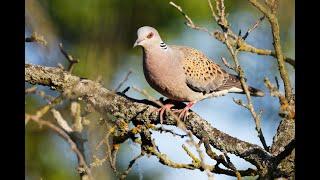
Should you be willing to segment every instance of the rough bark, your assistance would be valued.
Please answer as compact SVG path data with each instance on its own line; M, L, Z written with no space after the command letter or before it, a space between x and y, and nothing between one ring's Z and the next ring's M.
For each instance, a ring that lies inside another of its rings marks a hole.
M56 67L48 67L37 65L25 64L25 81L33 84L37 84L51 87L53 89L61 92L66 98L71 99L80 98L94 107L102 116L107 117L112 116L116 118L120 118L126 120L127 122L132 121L136 124L145 124L145 122L156 124L159 124L158 112L154 111L157 107L154 103L147 100L137 100L120 93L116 93L105 88L97 82L85 79L82 79ZM276 161L276 155L282 152L283 149L275 147L281 146L285 146L287 141L275 141L278 142L271 147L278 150L277 151L270 153L261 148L260 146L243 141L224 133L213 127L205 120L192 111L184 122L187 129L191 131L193 135L199 139L208 138L211 145L215 148L238 156L242 158L256 166L259 173L264 174L270 174L270 170L274 170L277 166ZM276 171L284 174L289 174L293 172L294 165L291 156L282 161L285 162L281 167L281 171ZM288 133L288 138L292 139L294 132L294 123L280 123L285 125L279 125L278 132ZM176 119L167 113L163 124L172 125L176 125ZM292 156L294 159L294 152Z

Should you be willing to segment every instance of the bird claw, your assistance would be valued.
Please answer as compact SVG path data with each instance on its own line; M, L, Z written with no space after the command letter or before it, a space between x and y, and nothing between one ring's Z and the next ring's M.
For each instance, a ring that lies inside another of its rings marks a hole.
M193 102L188 103L186 107L182 109L178 110L173 110L174 113L179 113L179 114L178 118L181 119L182 117L184 122L185 121L188 115L188 113L190 109L195 103L195 101ZM160 124L163 124L163 115L165 111L170 110L171 110L171 108L175 105L170 103L163 105L161 108L154 110L160 113L159 114Z
M176 110L173 112L178 113L179 113L178 119L179 118L181 121L183 117L183 121L185 121L188 115L188 112L190 108L185 108L181 110Z
M163 124L163 116L164 112L171 109L174 105L172 104L168 104L164 105L160 108L155 111L159 112L160 124Z
M186 107L181 110L176 110L173 112L179 113L179 119L183 118L183 121L185 121L188 115L188 113L191 108L195 103L196 102L192 102L188 103Z

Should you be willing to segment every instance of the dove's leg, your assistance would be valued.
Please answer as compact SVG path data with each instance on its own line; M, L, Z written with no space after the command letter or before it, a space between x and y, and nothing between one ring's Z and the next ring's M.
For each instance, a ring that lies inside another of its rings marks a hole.
M188 114L189 109L197 102L195 101L191 101L193 102L189 102L184 109L180 110L179 111L179 119L183 118L183 120L185 120Z
M162 125L163 121L163 113L167 110L169 110L175 105L171 104L166 104L164 105L160 108L155 111L158 111L159 112L160 122Z

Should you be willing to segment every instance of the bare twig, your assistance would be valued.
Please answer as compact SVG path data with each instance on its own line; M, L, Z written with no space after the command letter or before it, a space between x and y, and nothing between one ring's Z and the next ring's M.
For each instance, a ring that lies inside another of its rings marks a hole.
M295 119L295 110L294 101L287 101L286 97L280 92L278 88L271 84L271 83L268 78L265 78L264 81L265 85L270 91L271 96L279 97L278 98L281 106L280 107L279 115L282 117L286 117L286 119L293 120Z
M89 167L90 165L90 168L101 166L103 163L107 161L108 157L105 157L101 159L97 158L97 156L93 155L93 161L94 162L90 163Z
M242 38L243 38L244 41L247 37L248 37L249 33L259 26L259 25L265 18L265 16L261 16L263 17L259 18L259 20L250 28L248 30Z
M213 32L210 32L207 28L198 26L199 25L194 24L190 17L186 14L185 13L180 6L179 6L172 2L169 3L169 4L174 7L184 16L186 20L185 24L191 28L194 29L206 32L210 35L213 36Z
M79 103L77 102L72 102L70 107L71 113L72 116L74 120L73 125L73 130L77 132L81 132L83 128L82 120L83 118L81 116L81 107Z
M280 87L278 78L277 77L276 75L275 78L276 84L278 91Z
M117 153L119 152L120 146L119 144L114 144L112 148L111 155L112 155L111 158L112 159L111 163L111 167L115 170L116 170L116 161Z
M92 176L91 171L85 161L85 159L83 155L79 149L78 148L76 144L66 132L62 129L48 121L43 120L37 116L33 115L26 114L25 117L26 120L32 120L32 121L37 123L41 126L45 126L49 128L54 131L69 143L72 151L75 153L78 159L78 170L82 179L92 179Z
M54 109L51 110L51 111L53 115L60 127L68 133L69 133L73 132L73 130L63 118L60 113L60 112Z
M114 91L116 92L119 91L119 90L122 86L128 79L129 77L132 72L132 70L129 70L125 77L119 84L115 89Z
M279 90L278 87L273 86L268 78L265 78L264 81L266 87L270 90L271 96L274 96L280 98L282 95Z
M25 93L26 95L29 94L34 94L38 95L44 99L46 101L47 101L48 104L51 104L54 100L55 98L51 96L46 94L45 92L41 90L37 90L37 86L35 86L25 89Z
M131 170L134 164L139 158L143 157L143 153L140 154L136 157L130 161L129 165L126 171L124 172L123 173L120 178L122 180L124 180Z
M235 41L239 39L238 37L229 30L230 32L230 34L228 34L229 43L233 46L238 47L239 52L240 51L254 53L260 55L271 56L276 58L276 56L275 52L267 49L263 49L255 47L249 44L243 40ZM223 43L225 43L225 38L223 32L216 30L215 32L214 30L213 37L216 39L222 42ZM294 67L295 67L295 60L291 58L284 56L284 58L285 62L289 64ZM236 44L237 43L239 44Z
M229 31L229 27L228 22L226 18L225 9L224 0L216 0L216 9L218 13L218 18L219 16L217 23L222 29L225 32Z
M225 151L223 152L225 160L227 163L227 167L228 167L235 172L237 179L237 180L241 180L242 179L241 175L234 165L231 161L230 158Z
M37 86L35 86L25 89L25 94L32 94L36 92L37 88Z
M89 170L87 165L85 164L85 160L82 154L84 154L83 143L84 141L74 133L73 129L72 129L57 110L53 109L52 108L60 103L63 99L62 94L51 101L46 105L42 107L33 115L26 114L25 122L32 120L36 122L40 125L45 125L52 129L68 141L71 146L72 150L77 154L79 165L78 170L80 174L82 180L87 180L92 178L90 170ZM50 110L50 108L53 115L60 127L57 126L49 122L47 122L40 119ZM45 93L41 91L40 96L45 97ZM60 133L63 131L63 134Z
M102 138L102 140L96 145L95 149L96 151L104 144L108 144L109 146L109 142L108 139L113 132L114 134L115 128L115 126L114 126L112 127L111 127L108 129L106 134L104 138ZM110 148L111 147L107 148L110 149Z
M46 48L48 43L47 42L42 35L38 34L37 32L33 32L31 36L30 37L26 37L25 40L25 42L36 42L45 46Z
M249 110L255 122L256 128L257 133L258 131L258 136L264 148L268 151L269 151L269 147L267 145L261 129L260 122L260 116L256 113L254 108L252 102L248 86L245 81L245 78L244 73L238 61L237 54L239 52L239 48L234 49L234 46L229 42L229 38L228 37L230 33L233 37L233 35L232 31L228 29L228 24L227 20L225 16L225 11L224 2L224 0L217 1L217 10L219 15L219 19L218 23L221 27L222 28L225 41L225 45L226 45L233 59L235 65L235 69L239 76L242 87L246 95L248 103L247 105L243 105L245 104L238 102L240 103L236 103L245 107ZM240 40L239 35L236 41L236 44L239 44Z
M279 4L279 0L265 0L265 2L264 0L265 4L267 4L272 11L272 13L276 14L276 12L278 8Z
M171 2L168 3L180 11L180 13L184 16L187 21L186 23L190 25L191 26L195 26L192 20L190 19L192 18L187 17L189 16L185 14L181 7L177 5L171 1Z
M196 157L183 143L182 147L190 158L193 160L192 163L193 164L196 166L200 166L201 162L201 160Z
M202 31L207 33L211 36L224 43L225 43L225 41L223 33L218 31L212 32L207 29L208 28L198 26L194 23L190 17L185 14L181 7L172 2L168 3L176 8L184 17L186 20L186 25L191 28L197 30ZM270 56L277 57L275 52L267 49L263 49L257 48L249 44L243 40L239 40L241 41L238 41L236 47L239 47L239 51L242 51L254 53L260 55L266 55ZM225 21L226 21L226 19L222 20L219 20L221 14L220 12L219 18L212 9L213 10L212 4L211 4L210 0L208 0L209 5L212 13L214 13L213 15L220 26L224 29L229 29L228 32L229 30L228 38L232 46L237 41L232 41L233 38L235 40L238 39L236 35L228 28L225 28L229 26L228 25ZM295 62L296 61L291 58L287 57L284 56L284 58L285 62L295 67Z
M215 152L212 151L209 143L207 138L203 138L204 148L205 146L206 152L210 158L217 161L216 165L214 166L217 167L220 163L222 164L227 168L233 171L239 180L240 178L241 180L241 174L235 167L231 162L229 157L227 155L225 151L224 152L224 156L222 155L218 156Z
M233 101L237 104L249 110L251 109L249 107L246 103L245 105L241 99L237 99L233 98Z
M167 166L174 168L178 168L191 169L191 170L196 169L200 169L201 171L205 170L199 162L200 160L193 155L188 149L188 153L191 153L190 156L193 156L192 160L193 159L193 162L189 164L177 163L173 161L166 155L158 152L154 150L152 150L152 154L156 156L159 160L159 162ZM219 166L212 166L206 165L206 169L207 169L211 172L218 174L224 174L232 176L238 176L231 170L224 169L217 167ZM246 169L248 170L239 170L238 172L243 176L255 176L257 172L255 170L251 169Z
M278 20L276 16L275 11L263 6L259 1L255 0L249 0L249 2L266 16L269 21L271 25L272 32L273 38L274 43L273 44L275 50L275 54L277 59L279 71L284 84L285 94L285 96L289 102L292 97L292 89L287 70L284 63L285 61L281 46L280 35L280 30Z
M170 133L174 136L180 136L178 137L183 138L189 135L184 135L176 133L172 130L164 128L163 126L158 126L160 127L156 127L152 129L158 131L161 133L163 132Z
M210 8L212 14L212 18L213 17L215 21L218 21L218 16L216 14L214 8L213 10L213 6L211 0L208 0L208 4Z
M64 50L62 43L60 43L59 46L61 52L69 62L69 65L67 69L69 72L72 72L73 69L75 64L78 63L79 63L79 59L75 58Z
M239 64L237 57L237 53L232 50L232 47L227 45L229 50L232 55L234 61L237 68L237 72L240 78L240 81L245 93L247 98L248 104L246 105L248 110L249 110L255 122L256 128L257 133L258 131L258 136L265 150L269 151L269 147L267 145L261 128L260 121L260 116L256 113L253 105L248 87L248 86L245 81L244 74L243 70L242 69ZM227 42L229 41L225 41ZM225 43L227 44L229 43Z
M236 71L236 69L228 63L226 59L223 57L221 57L221 59L224 65L228 68L232 70Z
M104 139L104 141L106 145L106 152L110 165L110 166L114 172L118 171L116 169L115 163L113 163L112 154L112 147L111 149L109 139L111 135L115 132L115 128L114 126L112 127L108 130ZM98 143L98 145L97 148L99 145Z
M54 100L40 108L36 113L36 115L39 119L40 118L44 115L51 109L55 106L61 103L62 99L63 99L61 95L59 95L59 96L54 99Z

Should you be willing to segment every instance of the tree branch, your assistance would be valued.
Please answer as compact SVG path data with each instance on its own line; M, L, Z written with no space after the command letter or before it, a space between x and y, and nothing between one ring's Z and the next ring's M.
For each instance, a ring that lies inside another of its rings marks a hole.
M54 131L60 136L67 141L70 145L72 152L73 150L76 155L78 160L78 170L80 174L81 180L91 180L92 178L91 170L90 169L86 163L85 159L81 151L78 147L77 145L68 134L67 132L66 132L62 129L48 121L43 120L38 117L39 116L26 114L25 120L28 121L33 121L37 123L41 126L43 125L49 128Z
M266 16L270 23L272 31L273 39L273 43L275 51L275 55L277 59L280 75L284 83L285 91L285 95L288 101L291 99L292 93L292 89L288 74L284 62L284 57L281 46L280 39L280 30L278 20L276 17L275 11L263 6L261 3L256 0L249 0L249 2Z
M229 41L231 46L238 47L239 47L238 50L241 51L253 53L260 55L264 55L271 56L277 58L276 54L274 51L266 49L262 49L255 47L252 45L244 41L245 40L236 36L233 32L229 31L230 34L228 34L227 38ZM189 27L196 30L202 31L207 33L211 36L220 41L225 44L225 38L223 32L218 31L214 31L214 32L208 30L207 28L196 25L188 15L183 11L181 7L172 2L168 3L174 7L183 15L186 20L185 24ZM219 17L217 15L214 11L211 3L210 0L208 0L208 3L212 13L213 18L220 24L224 21L219 21ZM285 62L295 67L295 60L291 58L287 57L284 56L284 58Z
M38 84L48 86L55 90L62 92L65 97L70 99L81 98L85 101L93 106L102 116L107 117L113 116L116 118L121 118L127 121L134 121L138 124L143 124L146 122L150 122L155 124L159 124L158 113L154 110L157 108L152 102L145 100L136 100L121 94L116 94L109 90L102 87L99 83L89 80L81 79L59 68L51 67L46 67L37 65L25 64L25 81L34 84ZM194 112L191 112L184 123L189 131L199 139L207 137L210 144L215 148L238 156L253 164L259 169L264 169L270 162L272 156L262 148L260 146L243 141L224 133L213 127L209 123ZM166 114L164 124L171 125L176 125L175 118L170 115Z
M240 51L254 53L260 55L271 56L275 58L276 58L276 55L274 51L267 49L263 49L255 47L248 43L242 39L241 39L237 41L238 38L234 35L230 35L229 33L228 38L228 39L231 45L235 47L239 47L238 50ZM225 38L223 34L223 32L217 30L217 31L214 32L213 35L215 38L223 43L225 43ZM289 64L295 68L295 60L291 58L284 56L284 58L285 62Z

